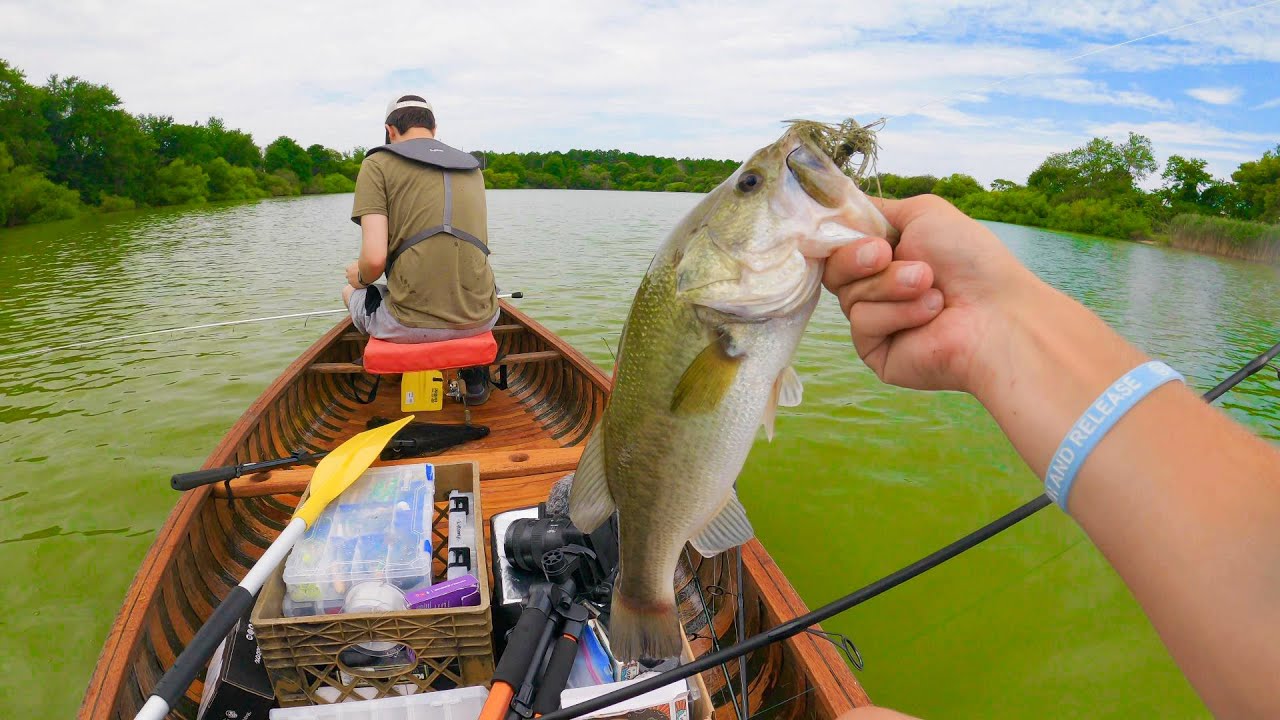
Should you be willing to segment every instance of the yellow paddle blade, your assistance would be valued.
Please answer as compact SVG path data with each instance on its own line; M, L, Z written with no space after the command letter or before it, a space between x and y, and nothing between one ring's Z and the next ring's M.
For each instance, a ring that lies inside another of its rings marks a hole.
M294 512L294 517L302 518L309 528L321 512L369 468L396 433L413 419L413 414L398 421L357 434L333 450L319 462L310 481L308 499Z

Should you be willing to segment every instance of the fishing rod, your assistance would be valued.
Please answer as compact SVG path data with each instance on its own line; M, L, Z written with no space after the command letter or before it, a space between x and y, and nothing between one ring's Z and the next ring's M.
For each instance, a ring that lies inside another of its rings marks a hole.
M708 654L691 662L579 704L543 715L541 720L567 720L593 713L708 670L805 631L810 627L875 597L953 558L1019 523L1053 503L1044 493L1036 498L940 549L894 572L828 604L734 645ZM1209 403L1265 367L1280 354L1280 343L1276 343L1201 397Z
M1204 400L1212 402L1245 379L1260 371L1280 354L1280 342L1276 345L1253 359L1240 369L1225 380L1204 394ZM1276 375L1280 380L1280 370Z

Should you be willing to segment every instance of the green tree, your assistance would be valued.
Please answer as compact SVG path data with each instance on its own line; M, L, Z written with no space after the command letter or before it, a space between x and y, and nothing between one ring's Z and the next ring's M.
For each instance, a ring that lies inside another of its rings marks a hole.
M321 176L337 173L343 159L341 154L320 144L314 144L305 149L311 160L311 172L315 175Z
M932 194L940 196L953 202L972 194L983 192L983 188L976 179L966 174L956 173L938 180L931 189Z
M1012 181L998 178L992 181L990 185L990 190L993 192L1002 192L1017 189L1023 187Z
M288 170L297 178L309 178L312 174L312 157L296 141L286 136L281 136L267 146L264 155L264 168L269 173L274 173L280 170Z
M47 133L47 124L41 112L41 90L28 84L23 73L0 58L0 139L6 143L12 162L17 166L29 165L39 168L48 168L54 155L54 146Z
M44 89L41 110L56 151L50 174L52 179L76 189L85 201L96 202L103 193L143 200L147 194L147 186L156 163L155 146L142 129L137 119L122 110L120 98L108 87L85 82L75 77L61 78L55 75L50 78Z
M262 152L253 140L252 135L238 130L228 130L222 120L216 117L210 117L207 123L207 129L210 134L218 156L224 159L233 166L249 168L259 168L262 164Z
M519 187L519 176L512 172L497 172L492 168L486 168L483 172L485 180L486 188L493 189L514 189Z
M1173 155L1168 158L1162 177L1164 183L1159 193L1175 213L1213 211L1203 201L1203 192L1214 183L1214 178L1206 169L1207 161L1196 158L1185 158L1179 155Z
M1094 137L1085 145L1065 153L1053 153L1029 176L1027 186L1045 194L1053 202L1068 202L1083 198L1105 198L1142 192L1136 184L1157 169L1150 140L1144 136L1130 132L1126 143L1116 143L1105 138Z
M1241 203L1236 215L1243 219L1258 220L1266 222L1280 222L1280 144L1275 149L1266 151L1259 160L1242 163L1232 175L1237 187Z

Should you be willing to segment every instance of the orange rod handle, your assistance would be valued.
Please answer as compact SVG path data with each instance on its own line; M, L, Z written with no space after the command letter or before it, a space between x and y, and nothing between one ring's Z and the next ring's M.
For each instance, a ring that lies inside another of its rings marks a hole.
M488 696L479 716L478 720L504 720L511 708L511 704L514 696L514 690L511 685L501 681L494 681Z

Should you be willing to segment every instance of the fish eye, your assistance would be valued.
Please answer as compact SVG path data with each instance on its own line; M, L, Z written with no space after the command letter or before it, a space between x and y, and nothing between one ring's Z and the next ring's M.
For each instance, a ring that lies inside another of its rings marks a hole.
M763 185L763 178L757 173L753 171L749 171L743 173L739 178L736 185L738 191L744 193L750 193L756 190Z

